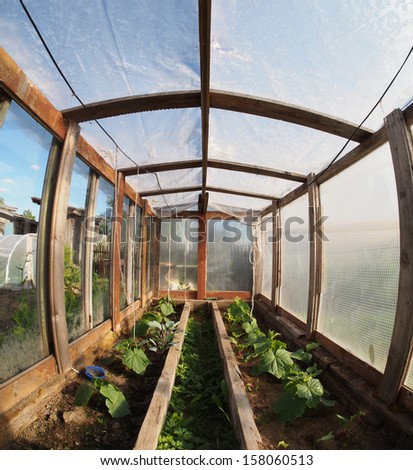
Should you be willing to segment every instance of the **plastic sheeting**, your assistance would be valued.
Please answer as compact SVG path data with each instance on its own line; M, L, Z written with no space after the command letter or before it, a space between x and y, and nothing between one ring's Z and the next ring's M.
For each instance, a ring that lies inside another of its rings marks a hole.
M37 234L26 234L24 235L12 235L0 237L0 288L4 288L18 290L24 288L36 286L36 264Z
M301 106L359 124L382 94L409 51L413 29L413 4L404 0L367 2L351 1L322 2L276 1L233 2L214 0L212 4L211 51L211 89L247 94ZM200 89L198 2L194 0L91 1L75 0L71 2L25 0L24 2L66 78L84 103L151 93L196 90ZM209 157L307 174L322 170L336 155L345 140L317 131L269 119L216 109L210 109ZM104 119L100 122L118 144L122 151L93 123L81 123L82 133L113 167L121 167L201 158L201 114L199 108L158 111ZM65 109L79 104L56 70L18 1L3 0L0 18L0 43L57 108ZM411 57L402 72L379 106L364 125L374 130L381 126L383 119L393 108L405 106L412 96L413 61ZM270 178L256 179L236 175L226 178L224 187L242 186L246 190L260 186L266 194L282 195L295 187L295 183L279 183ZM264 201L214 192L211 202L222 207L260 210L266 207ZM165 198L149 198L155 209L181 207L197 202L199 193ZM220 178L208 171L207 185L217 185ZM200 178L193 173L187 184L194 187Z
M309 240L308 235L309 231L308 216L308 196L304 195L281 209L282 238L281 241L281 277L280 304L283 308L306 323L307 313L309 278Z
M399 266L399 232L397 196L389 148L385 145L334 178L320 186L320 193L323 215L328 217L324 223L324 233L328 240L324 242L324 283L321 297L318 330L326 336L378 370L384 372L393 328L398 292Z
M160 288L163 290L180 290L185 291L197 289L198 264L198 221L193 219L165 219L161 223L160 258Z
M212 220L208 220L207 229L208 234L207 245L207 291L248 291L252 290L252 233L251 226L235 220Z

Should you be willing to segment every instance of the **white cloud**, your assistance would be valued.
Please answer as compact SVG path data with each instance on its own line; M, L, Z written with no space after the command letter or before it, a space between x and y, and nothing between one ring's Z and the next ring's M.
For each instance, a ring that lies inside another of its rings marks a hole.
M8 178L4 178L0 180L0 182L10 184L16 184L15 180Z
M31 166L31 169L35 171L38 171L42 168L38 165L35 165L35 164Z
M3 193L8 193L8 189L1 187L0 188L0 194Z

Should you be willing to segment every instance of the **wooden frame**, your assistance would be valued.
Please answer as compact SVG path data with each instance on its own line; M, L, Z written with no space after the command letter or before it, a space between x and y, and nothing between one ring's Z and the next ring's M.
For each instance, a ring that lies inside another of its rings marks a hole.
M198 270L197 293L197 299L201 300L205 299L206 295L207 269L207 218L205 213L200 213L198 219Z
M309 174L308 179L309 218L309 286L306 331L306 338L309 340L313 339L317 325L320 302L321 289L322 283L322 269L323 265L322 252L322 235L320 231L321 217L320 191L315 174Z
M50 291L50 297L52 329L56 358L60 373L65 373L71 369L71 361L69 355L69 345L66 318L65 304L64 261L65 232L70 186L76 151L77 143L80 133L80 129L78 124L74 122L70 122L68 127L66 136L61 154L60 164L58 170L51 224L50 227L51 230L50 235L51 242L50 251L50 279L53 280L53 287Z
M281 253L282 233L281 216L279 207L277 202L273 202L272 206L273 228L273 242L272 271L272 278L271 301L272 305L278 305L280 301L281 277Z
M86 234L86 229L87 225L84 223L82 237L82 256L83 260L82 265L82 275L81 279L83 292L82 299L83 314L89 329L93 329L93 247L93 243L90 242ZM98 183L99 178L94 171L90 170L87 191L85 206L84 222L91 219L95 217L96 208Z
M395 401L405 378L413 351L413 317L412 313L413 297L413 224L412 210L413 206L413 148L412 135L407 127L401 110L397 109L385 118L385 127L388 135L392 156L398 196L400 236L400 264L399 287L397 306L392 338L385 370L379 393L380 397L389 404Z

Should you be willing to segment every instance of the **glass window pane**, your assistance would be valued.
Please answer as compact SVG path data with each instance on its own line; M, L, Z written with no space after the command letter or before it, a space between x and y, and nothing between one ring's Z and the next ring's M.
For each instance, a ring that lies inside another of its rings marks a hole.
M399 266L399 229L397 196L392 164L389 148L386 144L359 162L320 186L323 215L328 217L324 223L324 233L328 240L324 242L324 283L321 299L318 330L347 350L380 371L384 371L393 328L398 290Z
M141 296L141 289L142 267L142 258L141 260L142 252L142 208L137 205L136 206L135 220L134 229L134 243L133 245L134 249L135 269L134 294L134 300L138 300Z
M162 220L161 225L160 258L160 290L197 290L198 262L198 220L194 219L173 219L169 220Z
M307 317L308 292L309 284L309 251L308 228L308 196L306 195L299 198L281 209L281 221L283 229L281 244L281 277L280 306L303 321L305 322Z
M152 245L152 236L153 232L152 221L152 217L146 217L146 222L145 220L146 226L147 241L146 264L146 284L145 288L146 290L146 294L150 292L151 288L151 267Z
M48 353L44 348L39 313L37 307L36 260L37 248L37 229L39 221L39 204L33 201L41 202L44 177L52 140L52 135L13 101L0 132L0 308L0 384L45 357Z
M96 202L96 209L95 222L97 229L98 237L96 241L93 245L93 287L92 291L93 301L93 327L110 318L110 283L111 265L112 225L114 194L114 186L102 177L100 177L98 187Z
M263 269L262 294L269 299L271 299L272 283L272 269L273 247L273 221L272 217L265 219L262 224L262 243L261 256L263 256Z
M252 264L250 260L252 247L252 233L251 226L240 222L236 220L216 220L210 219L207 225L208 234L207 251L207 291L251 291L252 287Z
M129 198L124 197L122 213L121 239L120 248L120 310L124 309L128 305L127 284L127 278L126 280L127 272L127 264L129 229L129 207L131 202Z
M84 254L83 229L85 218L85 211L90 169L78 156L75 160L71 183L66 224L66 233L64 263L65 297L65 304L69 341L72 341L86 332L89 328L89 324L82 307L83 296L82 291L82 269Z

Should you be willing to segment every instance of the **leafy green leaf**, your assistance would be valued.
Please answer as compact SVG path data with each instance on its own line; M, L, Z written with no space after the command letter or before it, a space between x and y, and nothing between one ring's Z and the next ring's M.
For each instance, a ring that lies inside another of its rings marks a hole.
M123 354L122 359L122 363L126 366L131 369L135 372L140 375L144 374L148 365L151 363L142 349L134 348L133 350L128 350Z
M100 392L103 396L107 398L105 402L110 414L114 418L119 418L130 414L130 409L125 397L121 391L111 383L107 383L100 387Z
M280 379L285 377L290 368L293 364L293 362L288 351L284 349L279 349L274 352L270 350L261 355L259 369L260 372L267 372L271 374Z
M174 307L169 303L163 303L160 305L160 309L162 313L164 316L168 316L171 314L175 312Z
M302 383L298 383L296 387L296 393L298 397L306 400L308 406L312 408L316 407L320 401L320 397L323 395L324 391L320 381L317 379L311 378L307 381Z
M283 392L274 404L273 409L275 412L279 421L282 422L290 421L294 419L302 416L305 410L306 406L306 400L298 397L294 395L289 392Z
M92 396L96 391L93 386L89 383L82 383L77 390L75 395L74 404L76 406L83 406L87 405L89 401Z
M324 435L318 439L316 440L316 444L320 442L324 442L336 439L332 431L331 430L328 434Z

